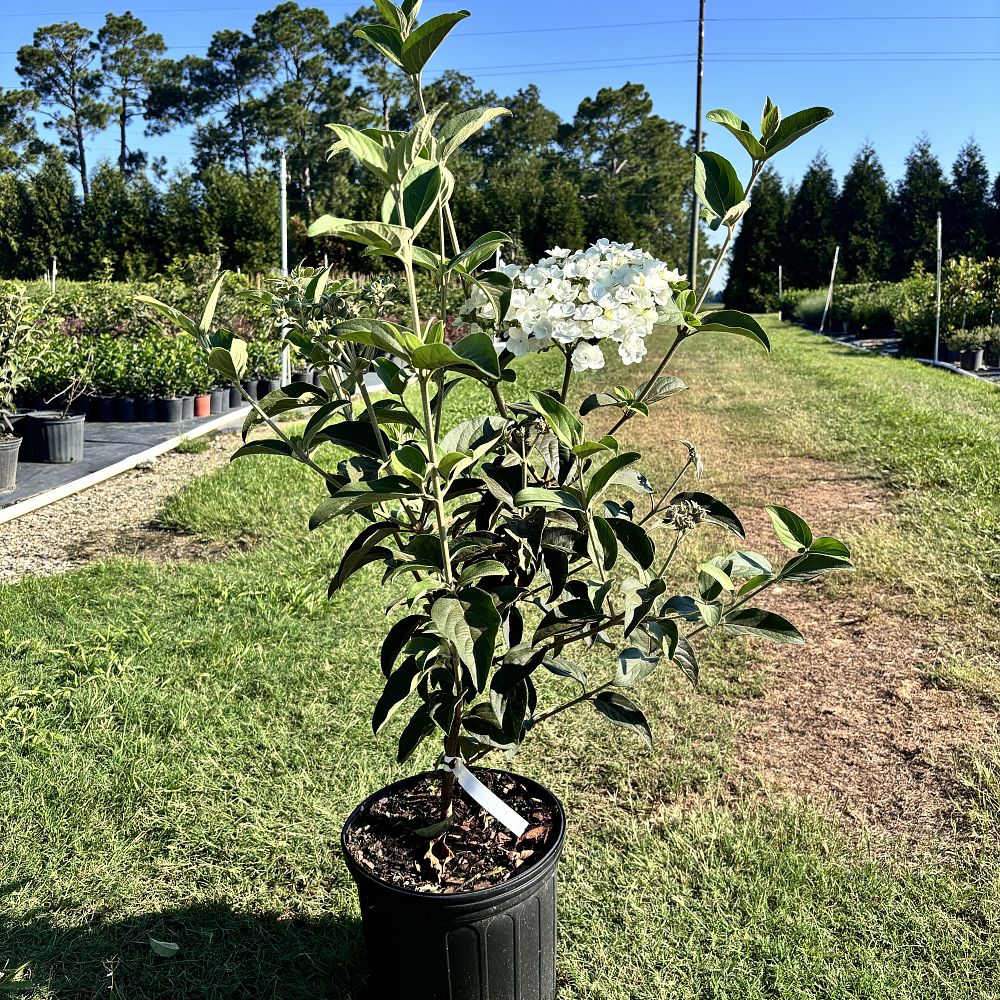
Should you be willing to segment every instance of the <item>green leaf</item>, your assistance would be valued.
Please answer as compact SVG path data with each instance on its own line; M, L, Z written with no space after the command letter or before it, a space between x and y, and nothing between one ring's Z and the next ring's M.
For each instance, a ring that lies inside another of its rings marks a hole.
M512 241L510 236L502 232L494 231L477 238L472 244L450 261L447 265L448 269L460 268L466 271L472 271L493 256L499 248Z
M759 160L765 158L765 150L755 135L749 124L742 120L734 112L724 109L716 109L709 112L706 116L707 120L721 125L733 134L754 160Z
M731 634L742 634L763 637L777 643L788 644L803 644L804 640L801 634L793 625L780 615L762 609L743 606L726 614L724 620L724 631Z
M732 593L735 589L735 585L729 575L718 566L710 562L705 562L699 565L699 573L704 574L713 580L724 590Z
M536 487L531 487L521 490L514 496L513 503L515 507L536 506L548 509L583 510L584 506L578 497L566 490L553 490Z
M813 542L813 534L807 523L800 517L792 511L784 507L775 505L767 505L766 508L779 541L786 547L797 552L802 552L810 548Z
M592 703L597 711L615 725L627 728L639 735L651 750L653 746L652 732L644 714L637 704L618 691L604 691L592 698Z
M417 123L394 147L386 164L386 174L390 185L400 184L421 157L431 137L433 126L444 106L440 105L421 118Z
M602 567L604 571L609 572L614 566L617 560L618 552L618 545L617 538L607 520L600 516L593 516L594 529L601 552L591 552L591 558L595 564ZM593 549L593 539L588 539Z
M771 138L779 125L781 118L778 106L774 105L768 95L765 102L761 118L761 137L764 142Z
M435 51L452 29L465 18L470 16L468 11L461 10L457 12L440 14L425 21L403 41L400 65L410 76L415 76L421 72Z
M483 591L474 587L467 587L460 591L456 597L446 596L437 599L431 607L431 617L441 636L453 644L462 662L472 671L477 691L482 692L487 686L501 620L500 615L491 597Z
M445 190L444 201L450 194L453 182L450 172L446 172L439 164L425 160L420 160L412 166L401 182L403 207L403 218L400 218L395 188L390 188L385 194L382 205L383 222L395 226L408 226L413 238L422 230L436 210L439 195Z
M417 496L421 493L415 485L408 480L398 476L389 476L384 478L365 482L348 483L330 497L321 502L312 515L309 522L309 530L314 530L336 516L373 506L379 503Z
M487 577L505 577L509 575L510 571L505 565L497 560L487 559L477 562L469 563L461 572L457 581L460 586L473 583L480 579Z
M655 549L652 541L642 527L631 521L620 518L609 518L608 521L621 547L632 560L642 569L648 569L655 557Z
M366 318L355 318L335 324L330 331L332 336L353 343L374 347L393 355L409 360L409 354L401 339L399 329L392 324L381 320Z
M221 272L214 280L199 323L199 329L203 335L209 334L227 273Z
M174 957L180 952L180 947L177 943L165 941L149 937L150 948L153 954L159 957L166 958ZM18 988L16 982L12 987L12 992Z
M225 379L231 383L240 382L246 370L248 357L246 344L242 341L234 338L229 349L218 347L213 348L209 354L208 363L214 369Z
M729 565L729 576L736 578L751 578L759 575L770 576L773 572L773 567L767 558L755 552L743 551L731 552L722 562Z
M291 458L292 450L284 440L260 440L245 444L232 455L231 460L252 455L274 455Z
M406 19L401 9L391 0L373 0L374 4L382 15L386 22L402 31L406 23Z
M695 162L695 189L700 199L708 205L717 216L722 217L735 205L743 200L744 190L733 166L725 157L711 151L702 151L697 154Z
M406 762L424 739L434 733L436 727L429 710L425 704L421 704L408 722L399 738L397 753L397 762L401 764Z
M646 586L634 586L640 581L634 581L631 587L626 588L627 580L622 586L625 596L628 617L624 625L623 636L627 638L645 619L657 599L662 596L666 589L666 583L660 579L654 579Z
M616 396L609 393L594 393L585 398L580 407L580 412L581 416L585 416L589 413L599 408L612 406L620 409L625 407L625 401Z
M480 455L501 437L507 424L505 419L496 415L485 417L476 417L461 422L445 434L441 441L441 450L446 453L451 452L470 452Z
M766 154L763 158L768 159L780 150L785 148L804 135L833 116L834 112L828 108L820 107L813 107L792 114L782 120L773 134L764 144Z
M649 382L643 382L635 389L635 396L637 397L645 392L644 401L651 405L679 392L686 390L687 386L681 379L674 376L665 376L661 375ZM648 385L650 388L646 391Z
M701 325L695 328L695 333L710 332L725 332L748 338L760 344L769 353L771 349L767 334L757 320L747 314L734 310L728 310L724 309L700 316Z
M500 107L478 107L459 114L447 121L439 131L438 140L441 146L440 154L442 161L447 161L450 157L465 141L491 121L498 117L511 114L507 109Z
M328 596L332 597L353 575L366 565L384 558L391 554L388 549L379 545L381 541L398 530L398 526L393 521L383 521L368 525L358 534L345 551L340 564L329 585Z
M852 571L855 567L848 561L839 557L818 553L807 552L789 560L778 575L779 579L789 583L810 581L828 572L837 571Z
M588 685L588 678L586 672L576 664L559 657L551 657L543 660L542 665L550 672L558 676L575 680L585 691Z
M379 52L393 63L403 69L403 43L399 29L395 26L378 24L359 26L354 30L353 34L367 42Z
M386 166L387 162L386 153L382 145L363 132L347 125L331 124L327 126L335 135L338 141L333 144L328 152L331 157L342 150L346 150L352 153L365 169L384 182L388 179Z
M566 407L551 395L532 390L529 394L529 403L538 413L542 415L561 442L570 448L584 440L583 426L579 419Z
M135 296L136 300L146 304L188 334L199 340L201 332L199 325L182 312L150 296L140 294Z
M396 661L406 644L420 626L429 622L430 618L423 614L410 614L400 619L392 625L385 637L380 652L380 664L383 675L388 678Z
M642 457L639 453L627 452L611 458L593 473L587 486L586 501L588 506L610 485L615 475L623 469L637 461Z
M498 380L500 376L499 359L489 336L482 333L468 335L457 343L454 348L442 343L423 344L412 352L411 362L415 368L432 371L450 369L466 369L471 368L477 373Z
M378 735L395 712L414 690L424 671L423 665L414 659L407 659L389 677L373 712L372 723L373 732Z
M660 658L645 655L641 650L635 647L629 647L622 651L618 656L619 665L618 672L614 680L616 687L631 688L637 685L654 671L659 664Z
M326 215L313 222L306 234L313 238L320 236L336 237L374 247L394 256L399 254L404 246L412 244L414 233L409 229L399 225L370 221L358 221Z
M849 559L851 554L849 548L843 543L835 538L825 536L813 539L809 547L811 552L823 554L845 559Z
M695 652L689 640L683 635L679 635L675 651L672 659L693 685L697 686L699 677L699 666Z

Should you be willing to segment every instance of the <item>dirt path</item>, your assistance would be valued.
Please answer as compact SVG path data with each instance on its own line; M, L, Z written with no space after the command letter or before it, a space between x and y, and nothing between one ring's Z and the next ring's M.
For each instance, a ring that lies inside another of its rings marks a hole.
M227 463L239 440L237 430L221 432L213 437L208 449L199 453L170 452L147 464L0 526L0 583L13 581L25 575L44 575L65 571L111 555L135 555L152 559L191 559L218 556L226 549L219 543L209 543L158 528L154 521L167 500L193 479Z
M961 780L962 763L969 753L997 739L997 708L968 695L931 686L924 671L937 655L937 641L924 622L917 622L864 598L822 600L813 584L771 589L767 606L791 619L806 636L807 646L768 647L762 658L764 696L739 703L735 708L738 784L755 783L813 801L857 823L915 840L959 836L967 832L968 790ZM846 525L887 515L888 499L872 481L853 478L822 462L795 462L793 481L772 477L766 485L773 500L797 511L819 532L835 534ZM756 538L768 530L766 513L756 510L739 512Z

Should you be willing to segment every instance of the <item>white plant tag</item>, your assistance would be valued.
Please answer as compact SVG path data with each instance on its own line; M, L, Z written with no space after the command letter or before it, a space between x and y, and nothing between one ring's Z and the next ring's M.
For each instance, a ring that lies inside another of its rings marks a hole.
M444 756L444 767L453 772L460 785L479 805L493 816L517 837L522 837L529 823L485 786L465 765L461 758Z

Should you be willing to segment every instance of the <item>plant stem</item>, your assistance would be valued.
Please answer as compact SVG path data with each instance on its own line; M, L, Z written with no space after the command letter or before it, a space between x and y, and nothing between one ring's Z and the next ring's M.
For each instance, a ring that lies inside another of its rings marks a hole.
M373 406L369 392L364 380L363 372L358 380L358 387L364 402L367 414L374 431L380 454L383 461L387 461L389 457Z
M572 375L572 358L569 350L562 348L565 358L563 378L559 399L561 403L565 404L569 389Z
M646 382L644 388L636 397L635 402L642 402L651 390L653 384L662 372L668 362L687 335L687 333L679 328L674 340L661 360L653 374ZM623 414L607 433L611 436L634 415L634 410Z
M663 502L667 497L676 487L685 473L692 463L690 457L675 479L671 484L664 492L662 496L648 514L643 517L638 523L641 525L656 515L660 509Z
M505 402L499 389L499 383L492 381L487 383L500 414L505 419L509 419L510 415Z
M430 463L434 467L431 478L434 497L435 514L440 540L444 579L450 589L454 584L450 559L450 548L447 533L447 517L439 472L437 468L437 449L427 379L424 375L418 378L423 408L424 424Z

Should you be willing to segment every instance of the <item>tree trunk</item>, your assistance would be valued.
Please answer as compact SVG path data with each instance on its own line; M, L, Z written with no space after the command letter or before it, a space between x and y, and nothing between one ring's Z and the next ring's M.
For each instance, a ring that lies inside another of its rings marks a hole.
M126 136L127 106L127 98L125 89L123 86L122 96L122 100L119 123L120 127L120 152L119 161L120 173L124 179L126 172L127 155Z
M84 139L82 130L77 121L76 130L76 140L79 162L78 167L81 178L81 185L84 202L89 198L89 185L87 173Z

